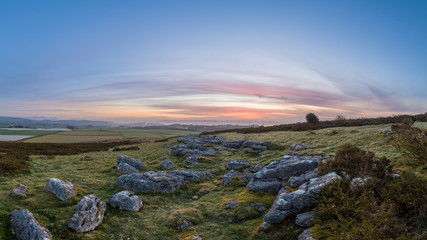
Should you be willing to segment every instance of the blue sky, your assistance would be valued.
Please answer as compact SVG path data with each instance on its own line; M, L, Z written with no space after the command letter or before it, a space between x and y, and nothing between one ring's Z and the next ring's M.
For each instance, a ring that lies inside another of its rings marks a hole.
M427 1L253 1L247 0L211 1L19 1L0 1L0 115L25 117L42 116L70 119L93 119L123 121L156 120L211 120L262 123L277 123L303 120L306 112L314 112L322 119L332 119L339 114L354 117L387 116L393 114L426 112L427 93Z

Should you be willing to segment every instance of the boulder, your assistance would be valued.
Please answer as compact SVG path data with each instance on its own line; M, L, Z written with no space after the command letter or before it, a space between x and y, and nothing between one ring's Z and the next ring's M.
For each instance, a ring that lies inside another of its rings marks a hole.
M193 171L185 170L175 170L170 173L175 175L184 177L184 180L192 182L194 182L204 178L207 178L212 176L212 173L208 172Z
M233 178L234 178L238 177L242 175L240 172L233 170L229 171L228 173L223 175L223 185L231 185Z
M311 228L310 228L308 229L307 229L301 233L298 237L298 240L317 240L311 236Z
M279 193L273 205L269 211L264 217L264 221L268 223L279 223L288 216L298 212L305 208L315 207L314 200L320 192L322 188L336 180L342 180L342 178L334 172L332 172L317 178L310 179L310 181L301 185L297 191L290 192L286 192Z
M70 182L65 182L59 179L55 178L51 178L45 187L45 191L50 192L55 194L57 198L61 199L59 200L64 200L68 199L77 195L77 192L75 186Z
M169 173L162 171L156 172L151 171L143 173L135 173L128 175L123 175L118 178L116 182L116 186L138 193L149 193L153 192L168 193L178 190L181 186L185 185L184 178L183 176L176 174Z
M318 162L323 158L319 156L315 156L299 157L297 156L292 158L275 161L269 164L260 171L256 172L254 176L255 179L270 179L274 178L278 179L285 180L292 176L298 176L314 169L317 168Z
M250 166L250 162L249 161L237 160L233 159L228 163L227 162L226 167L228 170L232 170L232 169L236 170L248 167Z
M141 198L130 191L121 191L121 192L114 194L108 202L109 205L115 208L119 208L121 210L126 210L136 212L143 206L143 203Z
M250 172L255 173L263 169L264 167L265 166L261 163L257 163L259 164L256 164L256 166L250 170Z
M225 208L230 209L235 209L237 206L237 201L233 201L229 202L225 204Z
M290 148L293 150L298 150L296 151L308 149L310 147L307 145L300 144L296 143L294 143L290 145Z
M299 214L296 217L295 223L296 225L301 227L306 228L313 226L313 224L312 220L314 219L315 215L315 213L311 211L309 212L307 212Z
M297 177L295 176L290 177L287 184L291 187L294 188L298 187L309 180L314 177L317 171L317 169L315 169L315 170L304 173Z
M161 166L165 169L169 169L167 170L174 168L174 163L173 165L172 161L168 160L163 160L161 164L163 165Z
M141 170L145 168L145 164L143 163L139 160L129 157L125 155L121 155L117 157L117 164L119 165L121 163L126 163L139 170Z
M137 169L130 165L124 162L122 162L118 164L118 171L130 174L132 173L136 173L139 172Z
M100 197L94 194L92 194L83 197L79 202L75 213L69 221L67 226L80 233L87 232L93 230L100 225L103 220L106 209L106 203L101 201Z
M12 195L17 196L21 196L26 197L27 191L27 187L25 185L21 184L20 185L20 186L12 191Z
M52 239L52 235L47 228L41 226L34 217L32 213L27 209L17 210L13 211L11 218L11 228L16 234L18 240L48 240Z
M276 193L281 189L284 184L285 183L278 180L279 179L274 179L258 180L252 179L247 185L248 190L255 192L261 192Z
M200 164L198 160L198 156L197 156L191 155L193 156L189 156L186 158L186 162L193 165L197 165Z

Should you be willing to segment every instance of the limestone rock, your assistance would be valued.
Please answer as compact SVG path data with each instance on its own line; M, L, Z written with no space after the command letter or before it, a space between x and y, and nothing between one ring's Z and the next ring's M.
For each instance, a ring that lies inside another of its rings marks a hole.
M124 162L122 162L118 164L118 171L130 174L132 173L136 173L139 172L137 169L130 165Z
M225 208L230 209L235 209L237 206L237 201L232 201L227 203L226 202Z
M21 184L20 185L20 186L12 191L12 195L17 196L21 196L26 197L27 191L27 187L25 185Z
M55 178L51 178L48 183L45 187L45 191L53 193L61 200L64 200L68 199L77 195L77 192L75 186L70 182L65 182L59 179Z
M148 193L152 192L169 193L178 190L181 186L185 185L184 178L183 176L169 173L162 171L156 172L150 171L143 173L135 173L128 175L123 175L118 178L116 182L116 186L138 193Z
M226 168L229 170L236 170L248 167L250 166L250 162L249 161L245 161L232 159L229 163L226 164Z
M298 150L296 151L300 150L304 150L310 148L308 147L310 146L301 144L295 143L294 143L290 145L290 148L293 150Z
M175 170L170 173L171 174L172 174L184 177L184 180L194 182L204 178L207 178L212 176L212 173L208 172L193 171L183 170Z
M308 229L307 229L301 233L298 237L298 240L317 240L311 236L311 228L310 228Z
M119 155L117 158L117 164L119 165L121 163L126 163L139 170L141 170L145 168L145 164L143 163L139 160L129 157L125 155Z
M223 175L223 185L230 185L233 179L233 178L238 177L242 175L240 172L233 170L230 171L226 174Z
M48 240L52 239L52 235L47 228L41 226L34 217L32 213L27 209L17 210L13 211L11 218L11 226L12 230L16 233L18 240Z
M315 213L311 211L309 212L307 212L299 214L296 217L295 224L298 226L305 228L313 226L313 222L311 221L314 219L315 215Z
M172 161L168 160L163 160L161 164L163 165L161 166L165 169L169 169L167 170L174 168L174 163L173 165Z
M115 208L119 208L121 210L126 210L135 212L139 211L139 210L143 205L142 199L138 196L134 195L134 193L130 191L121 191L121 192L114 194L108 202L109 205Z
M277 179L273 179L259 180L252 179L247 185L248 190L255 192L260 192L277 193L284 184L283 182L282 182Z
M106 203L101 201L100 197L94 194L92 194L83 197L79 202L75 213L69 221L67 226L80 233L89 231L93 230L100 225L103 220L106 209Z
M250 203L251 206L259 212L264 212L266 209L264 205L262 204L264 203Z

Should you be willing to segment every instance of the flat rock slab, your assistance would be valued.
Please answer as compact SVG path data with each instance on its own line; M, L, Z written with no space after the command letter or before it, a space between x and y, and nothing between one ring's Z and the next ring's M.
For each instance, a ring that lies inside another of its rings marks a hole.
M18 240L48 240L52 239L52 235L47 228L41 226L34 217L32 213L27 209L17 210L13 211L11 219L11 226L12 230L16 233Z
M138 193L149 193L153 192L168 193L178 190L181 186L185 185L184 177L179 175L169 173L162 171L156 172L150 171L143 173L135 173L128 175L123 175L118 178L116 182L116 186Z
M51 178L45 188L45 191L53 193L61 200L64 200L68 199L77 195L77 192L75 186L70 182L65 182L59 179L55 178Z
M101 201L100 197L94 194L92 194L83 197L79 202L75 213L69 221L67 226L80 233L87 232L93 230L100 225L103 220L106 209L106 203Z
M115 208L119 208L121 210L126 210L136 212L143 206L143 203L141 198L130 191L121 191L121 192L114 194L108 202L109 205Z

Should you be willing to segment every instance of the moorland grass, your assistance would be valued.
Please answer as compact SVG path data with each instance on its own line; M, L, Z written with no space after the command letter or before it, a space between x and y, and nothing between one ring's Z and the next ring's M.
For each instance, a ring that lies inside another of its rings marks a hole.
M189 167L184 158L169 155L160 158L170 150L164 144L177 144L176 139L170 139L166 142L153 142L137 143L126 147L138 147L113 153L113 145L107 150L67 155L48 155L41 153L31 156L32 171L27 173L0 177L0 239L12 239L10 228L10 217L13 210L28 208L42 225L48 228L56 239L175 239L191 235L199 235L206 239L295 239L304 230L295 226L292 221L285 221L281 224L275 225L268 231L260 233L257 228L262 224L265 213L257 213L248 207L250 202L263 202L268 211L277 195L262 193L252 193L242 184L222 186L222 175L227 172L225 165L230 159L249 160L254 164L259 163L267 164L283 157L289 149L289 144L297 142L309 145L310 149L302 151L311 154L333 155L342 143L351 143L365 150L374 152L378 156L385 156L391 159L393 164L402 169L409 169L425 177L425 170L409 167L401 160L405 157L395 149L390 141L390 135L379 134L379 129L390 129L390 125L336 128L337 135L326 135L328 129L316 130L312 133L302 132L273 132L257 134L248 134L228 133L220 134L230 141L239 139L276 142L279 146L272 150L267 150L267 155L263 158L258 155L249 155L244 153L220 152L217 156L201 158L199 166ZM108 207L103 223L93 231L82 234L75 233L67 227L67 223L75 211L76 205L82 196L94 193L99 195L105 202L114 194L122 190L115 185L116 178L121 175L117 170L116 158L120 153L142 160L147 166L143 171L162 171L161 160L170 159L174 164L176 169L188 169L202 171L220 170L213 177L199 182L188 183L178 191L168 194L137 194L144 200L144 206L139 212L133 213ZM52 176L74 183L79 194L71 199L62 202L52 194L43 191L46 184ZM196 224L187 231L179 231L173 223L181 215L190 214L189 218L197 218ZM11 190L24 183L30 189L27 198L11 197ZM226 202L238 200L238 208L233 210L225 209Z

